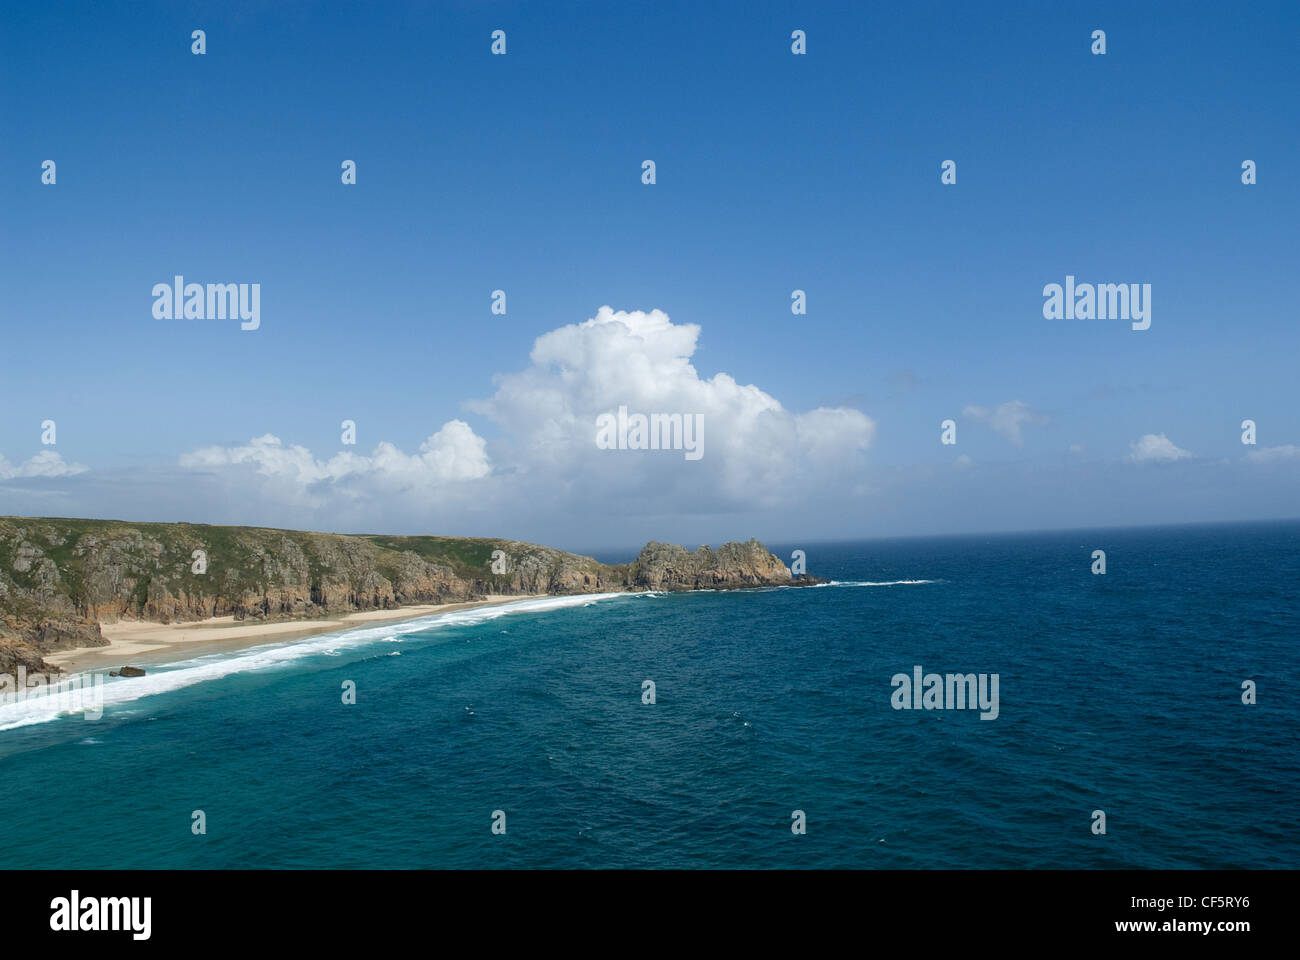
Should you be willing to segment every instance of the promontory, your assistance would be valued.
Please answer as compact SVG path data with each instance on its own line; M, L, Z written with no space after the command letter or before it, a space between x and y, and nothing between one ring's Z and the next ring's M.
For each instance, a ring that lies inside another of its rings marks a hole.
M0 517L0 672L51 670L41 656L58 650L107 645L99 625L126 620L156 623L182 623L229 616L237 621L314 619L355 612L517 595L730 589L820 582L809 576L794 577L782 561L755 539L690 550L652 541L629 563L607 565L585 556L513 540L428 536L345 535L247 527L73 519Z

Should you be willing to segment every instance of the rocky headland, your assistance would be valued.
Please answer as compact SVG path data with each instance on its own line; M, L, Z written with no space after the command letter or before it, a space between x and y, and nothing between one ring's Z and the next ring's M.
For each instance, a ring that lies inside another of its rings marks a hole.
M59 671L41 658L56 651L108 645L100 625L124 620L168 624L231 616L237 621L309 620L372 610L397 610L406 605L459 602L514 595L743 588L818 583L817 577L793 577L783 562L755 539L686 551L682 546L650 542L631 563L613 565L535 544L506 540L428 536L339 535L262 528L44 518L0 518L0 673Z

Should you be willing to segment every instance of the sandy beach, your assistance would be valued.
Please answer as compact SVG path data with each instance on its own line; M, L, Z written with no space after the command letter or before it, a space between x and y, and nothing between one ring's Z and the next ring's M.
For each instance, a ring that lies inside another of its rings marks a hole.
M223 653L276 641L287 642L361 625L405 621L438 613L545 596L545 594L496 597L485 600L443 604L413 605L395 609L359 612L328 619L259 622L237 621L229 616L188 623L164 624L130 620L101 624L101 632L110 645L101 647L85 647L45 654L43 659L69 673L171 662L214 653Z

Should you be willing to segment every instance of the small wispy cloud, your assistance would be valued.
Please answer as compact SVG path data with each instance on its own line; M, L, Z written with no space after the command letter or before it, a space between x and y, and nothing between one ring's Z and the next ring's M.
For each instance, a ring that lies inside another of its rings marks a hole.
M1126 459L1135 463L1153 463L1171 462L1191 458L1193 454L1175 445L1165 434L1147 434L1130 444L1130 453Z
M1261 448L1253 450L1246 454L1245 459L1252 463L1265 464L1300 460L1300 446L1291 444Z
M968 405L963 410L963 416L976 422L987 423L993 430L1006 438L1017 447L1023 447L1024 441L1022 429L1024 425L1046 426L1050 421L1050 417L1032 408L1022 401L1017 400L1003 403L993 409L978 405Z

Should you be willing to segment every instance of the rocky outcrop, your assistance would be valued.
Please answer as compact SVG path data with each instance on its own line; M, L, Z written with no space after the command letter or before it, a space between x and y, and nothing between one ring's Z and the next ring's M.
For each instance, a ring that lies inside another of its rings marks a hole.
M634 565L635 574L630 586L658 590L702 589L732 588L790 584L792 580L791 571L754 538L745 543L726 543L716 551L704 545L689 553L682 546L650 542L641 552Z
M9 666L52 672L40 655L62 649L106 645L99 624L125 619L166 623L230 616L237 620L301 619L505 595L591 593L636 590L725 589L818 582L810 577L793 578L783 563L756 540L694 550L652 541L631 564L607 565L587 557L519 541L440 537L349 536L257 528L56 519L0 518L0 672L13 672Z
M21 669L26 674L38 673L43 674L61 672L45 662L33 646L13 639L0 639L0 673L18 678Z

